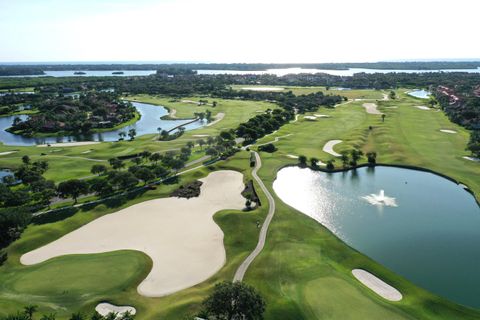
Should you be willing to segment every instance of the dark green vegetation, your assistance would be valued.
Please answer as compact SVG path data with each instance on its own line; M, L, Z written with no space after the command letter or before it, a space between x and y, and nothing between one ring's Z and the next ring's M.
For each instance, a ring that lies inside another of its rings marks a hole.
M215 285L214 289L212 294L203 301L203 309L200 315L201 318L209 319L228 320L242 319L255 320L259 320L263 319L263 314L265 310L265 303L262 297L257 293L253 287L240 282L223 282Z
M200 190L202 183L201 181L195 181L193 182L185 185L181 185L179 188L172 192L171 196L174 197L180 197L187 198L198 197L200 194Z
M37 114L29 116L28 120L22 121L17 117L9 130L13 132L29 136L39 133L57 133L61 132L70 133L87 133L99 129L111 128L127 122L135 118L136 114L135 108L128 102L120 101L115 93L89 93L79 95L78 98L71 96L61 96L45 98L44 100L33 102L32 107L38 110Z

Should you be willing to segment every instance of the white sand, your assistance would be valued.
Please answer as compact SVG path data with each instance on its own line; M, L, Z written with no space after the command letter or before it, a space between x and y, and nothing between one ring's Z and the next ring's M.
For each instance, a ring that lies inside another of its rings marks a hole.
M468 156L464 156L463 158L470 161L480 162L480 158L472 157Z
M341 155L333 150L333 147L338 144L342 142L342 140L330 140L325 145L324 144L323 151L332 155L336 157L340 157Z
M224 113L219 113L215 116L215 120L207 124L206 126L211 126L217 123L223 119L225 115Z
M47 146L54 147L67 147L78 146L91 145L100 143L101 142L93 141L84 141L82 142L77 142L59 143L53 143L48 145L48 144L37 145L37 147L49 147Z
M142 251L152 259L153 265L151 272L142 282L137 289L141 295L151 297L164 296L198 284L212 276L224 265L226 258L223 242L223 232L212 218L216 212L226 209L242 209L246 201L240 194L244 187L242 174L235 171L215 171L202 180L201 195L197 198L163 198L144 202L101 217L49 244L21 256L21 264L30 265L42 262L55 257L70 254L99 253L125 249Z
M317 120L317 117L313 116L304 116L304 119L311 121L313 121Z
M378 115L383 114L377 109L377 105L374 103L364 103L362 106L365 108L367 113L372 114L376 114Z
M275 87L243 87L242 90L259 91L283 91L284 89L285 88Z
M442 129L439 131L446 133L452 134L456 134L457 132L453 130L446 129Z
M92 150L87 150L80 153L85 154L92 152Z
M196 135L191 135L194 137L208 137L211 135L205 134L200 134Z
M109 303L100 303L96 306L95 310L101 315L105 317L110 313L118 313L117 318L120 318L125 312L129 311L131 315L135 315L137 310L133 307L129 306L116 306Z
M318 118L329 118L332 116L321 114L315 114L314 116Z
M364 270L360 269L353 269L352 272L356 279L380 296L390 301L399 301L403 298L401 293L396 289L372 274Z
M387 106L389 107L385 107L383 108L390 109L396 109L399 107L395 106Z
M295 155L289 154L287 154L287 157L293 159L298 159L299 157Z
M9 151L5 152L0 152L0 156L12 154L17 152L19 151Z
M421 110L430 110L430 108L425 106L415 106L415 108L417 108Z

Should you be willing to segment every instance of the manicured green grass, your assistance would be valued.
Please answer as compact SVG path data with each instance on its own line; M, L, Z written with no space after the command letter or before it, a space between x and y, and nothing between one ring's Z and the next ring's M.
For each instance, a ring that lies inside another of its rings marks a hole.
M337 152L354 148L378 152L378 163L419 165L437 171L466 183L478 195L480 191L479 181L480 171L479 164L462 159L468 135L465 130L449 122L441 112L419 110L412 106L424 104L420 100L403 95L398 89L399 100L379 102L380 110L388 114L383 124L380 116L367 114L359 102L352 102L333 109L322 109L312 114L327 114L332 117L309 121L300 116L298 121L285 125L276 133L261 139L260 143L273 141L275 137L281 137L275 144L279 149L273 154L261 153L263 166L259 174L276 200L277 209L268 234L265 248L247 272L245 281L257 287L268 303L265 319L479 319L480 313L449 302L417 287L346 245L319 223L284 204L270 188L280 167L297 162L286 155L304 155L325 161L334 157L323 152L322 147L328 140L339 139L345 141L334 148ZM52 241L100 216L139 202L166 196L177 187L177 183L146 192L138 198L110 207L100 205L88 211L82 211L62 221L41 225L29 226L22 238L8 248L9 259L6 265L0 268L0 279L9 275L5 285L0 287L0 314L19 309L28 302L38 304L42 312L49 312L59 306L67 309L57 309L58 318L63 319L77 311L90 312L97 302L104 300L119 304L136 306L139 319L181 319L199 310L201 300L210 292L215 282L232 279L236 268L256 244L258 233L256 221L264 219L267 201L259 190L263 207L252 212L224 211L216 214L214 218L224 232L227 257L226 265L210 279L194 287L163 298L145 298L137 294L136 287L150 267L148 258L141 253L126 251L98 255L70 256L56 258L36 266L26 267L19 264L21 254ZM61 148L58 154L106 159L115 154L127 154L147 149L151 151L174 148L193 138L191 134L213 134L219 130L220 123L214 126L187 133L177 141L159 142L152 140L153 135L138 138L133 142L108 143L72 148ZM401 291L405 298L399 302L387 302L357 281L351 274L352 268L363 268L375 274ZM233 169L243 172L246 179L250 179L249 152L240 152L229 160L182 176L179 183L185 183L206 175L210 170ZM60 298L55 292L62 287L58 281L50 288L46 287L45 276L55 274L56 266L65 266L64 280L72 277L73 284L69 284L71 294ZM104 273L117 263L122 258L122 278ZM22 150L14 156L19 157L25 153L38 153L40 148L12 148L0 147L0 152L15 149ZM105 275L106 282L99 285L98 276L86 270L98 270ZM460 133L453 135L439 132L438 129L454 129ZM251 117L258 103L251 101L248 107ZM39 295L29 296L24 293L31 290ZM193 106L184 105L185 113ZM236 122L232 120L228 125L234 127ZM169 103L163 100L155 100L159 103ZM87 155L81 152L92 149ZM81 276L81 282L73 278ZM390 105L398 109L387 109ZM337 159L336 166L342 165Z
M308 94L318 92L322 92L326 94L338 95L346 97L349 99L382 99L385 92L384 91L364 89L342 90L336 90L335 88L331 88L327 91L325 87L314 86L310 87L286 86L280 86L258 85L233 85L231 89L237 90L241 90L244 88L267 87L270 88L284 88L283 92L291 91L296 95Z

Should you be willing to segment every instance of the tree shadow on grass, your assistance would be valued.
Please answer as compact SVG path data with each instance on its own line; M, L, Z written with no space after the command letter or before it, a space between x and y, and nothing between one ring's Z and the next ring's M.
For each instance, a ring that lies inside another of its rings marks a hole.
M67 207L69 208L64 208L53 211L36 216L32 218L32 223L36 225L39 225L51 223L63 220L72 216L79 211L79 209L74 207Z

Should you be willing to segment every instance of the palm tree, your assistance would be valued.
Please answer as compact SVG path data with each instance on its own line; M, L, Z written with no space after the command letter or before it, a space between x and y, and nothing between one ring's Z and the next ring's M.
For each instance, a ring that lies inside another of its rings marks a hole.
M347 152L345 151L343 152L342 152L341 156L341 160L344 168L346 168L348 164L349 160L349 157Z
M29 305L24 307L24 313L26 316L28 320L32 320L33 318L33 314L37 311L38 307L39 306L33 305Z

